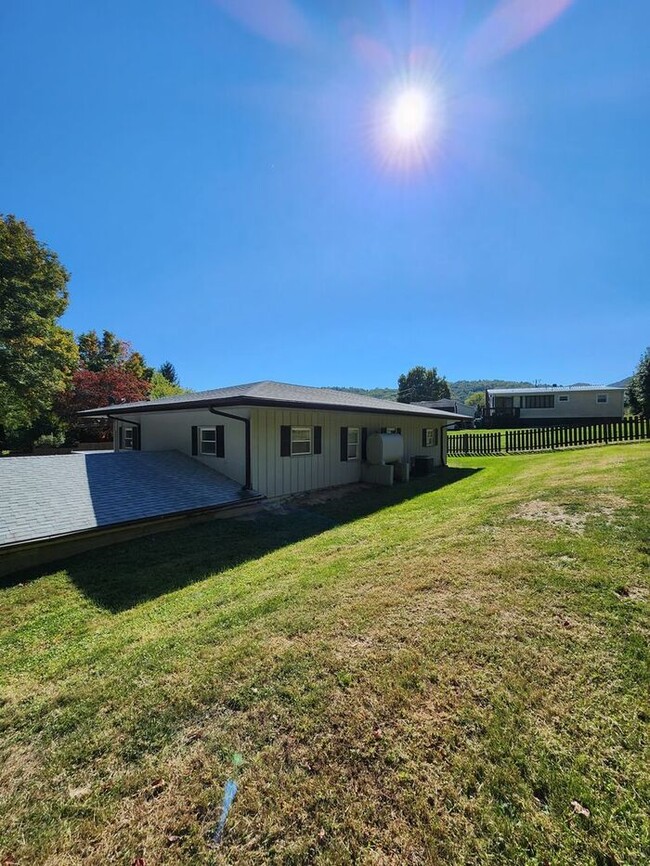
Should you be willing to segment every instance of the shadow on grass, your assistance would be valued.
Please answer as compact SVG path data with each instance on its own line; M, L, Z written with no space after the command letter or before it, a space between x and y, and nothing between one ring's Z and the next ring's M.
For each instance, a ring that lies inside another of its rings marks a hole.
M249 561L258 559L271 552L398 504L437 490L472 476L481 469L445 468L426 478L388 488L354 489L340 497L317 504L301 505L299 498L287 505L229 519L214 520L117 544L81 554L9 577L0 578L0 588L64 570L79 589L97 605L116 613Z

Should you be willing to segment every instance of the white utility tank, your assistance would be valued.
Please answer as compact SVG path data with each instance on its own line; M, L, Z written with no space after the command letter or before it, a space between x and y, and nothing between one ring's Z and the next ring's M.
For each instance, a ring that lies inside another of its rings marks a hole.
M404 451L404 443L401 434L386 434L376 433L368 436L366 447L367 462L374 465L380 465L398 462L403 459Z

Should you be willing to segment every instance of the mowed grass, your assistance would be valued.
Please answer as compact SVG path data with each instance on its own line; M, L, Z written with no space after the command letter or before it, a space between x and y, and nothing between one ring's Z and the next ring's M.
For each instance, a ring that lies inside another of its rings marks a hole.
M0 589L1 632L0 863L35 864L539 864L646 864L650 857L648 522L650 447L644 443L557 453L456 460L437 480L359 493L307 508L245 520L217 521L87 554ZM220 844L212 844L226 781L232 777L239 786Z

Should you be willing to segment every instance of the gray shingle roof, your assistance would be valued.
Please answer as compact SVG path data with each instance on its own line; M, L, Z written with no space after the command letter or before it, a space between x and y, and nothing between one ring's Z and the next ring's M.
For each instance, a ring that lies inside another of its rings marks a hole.
M262 381L241 385L153 400L111 405L84 411L80 415L96 415L117 414L130 411L162 411L166 409L190 408L214 405L259 405L330 409L390 414L414 415L426 417L437 417L453 421L463 417L450 412L431 409L415 404L405 404L333 389L295 385L270 381Z
M156 452L99 452L64 455L0 458L0 547L42 538L47 538L120 523L235 503L252 497L242 491L241 485L193 459L175 451Z
M601 385L587 385L585 386L557 386L521 388L491 388L487 389L489 394L500 395L534 394L576 392L599 392L624 391L625 389L621 387L617 387Z

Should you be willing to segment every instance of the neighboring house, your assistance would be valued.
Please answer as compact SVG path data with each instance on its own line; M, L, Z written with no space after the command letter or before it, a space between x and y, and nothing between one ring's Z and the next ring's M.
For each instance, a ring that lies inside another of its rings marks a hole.
M563 387L553 386L549 387L487 389L485 416L493 425L497 424L505 426L525 424L535 426L558 424L583 423L588 421L599 422L613 421L622 419L624 412L624 388L605 386L573 386Z
M457 427L472 426L476 415L476 407L465 404L460 401L453 398L443 398L435 401L422 401L415 404L464 416L464 421L457 424Z
M393 478L408 478L410 469L446 464L446 425L464 419L457 414L414 404L401 404L347 392L266 381L138 403L105 406L79 414L113 419L115 449L121 451L179 451L262 495L273 497L362 481L392 483Z

